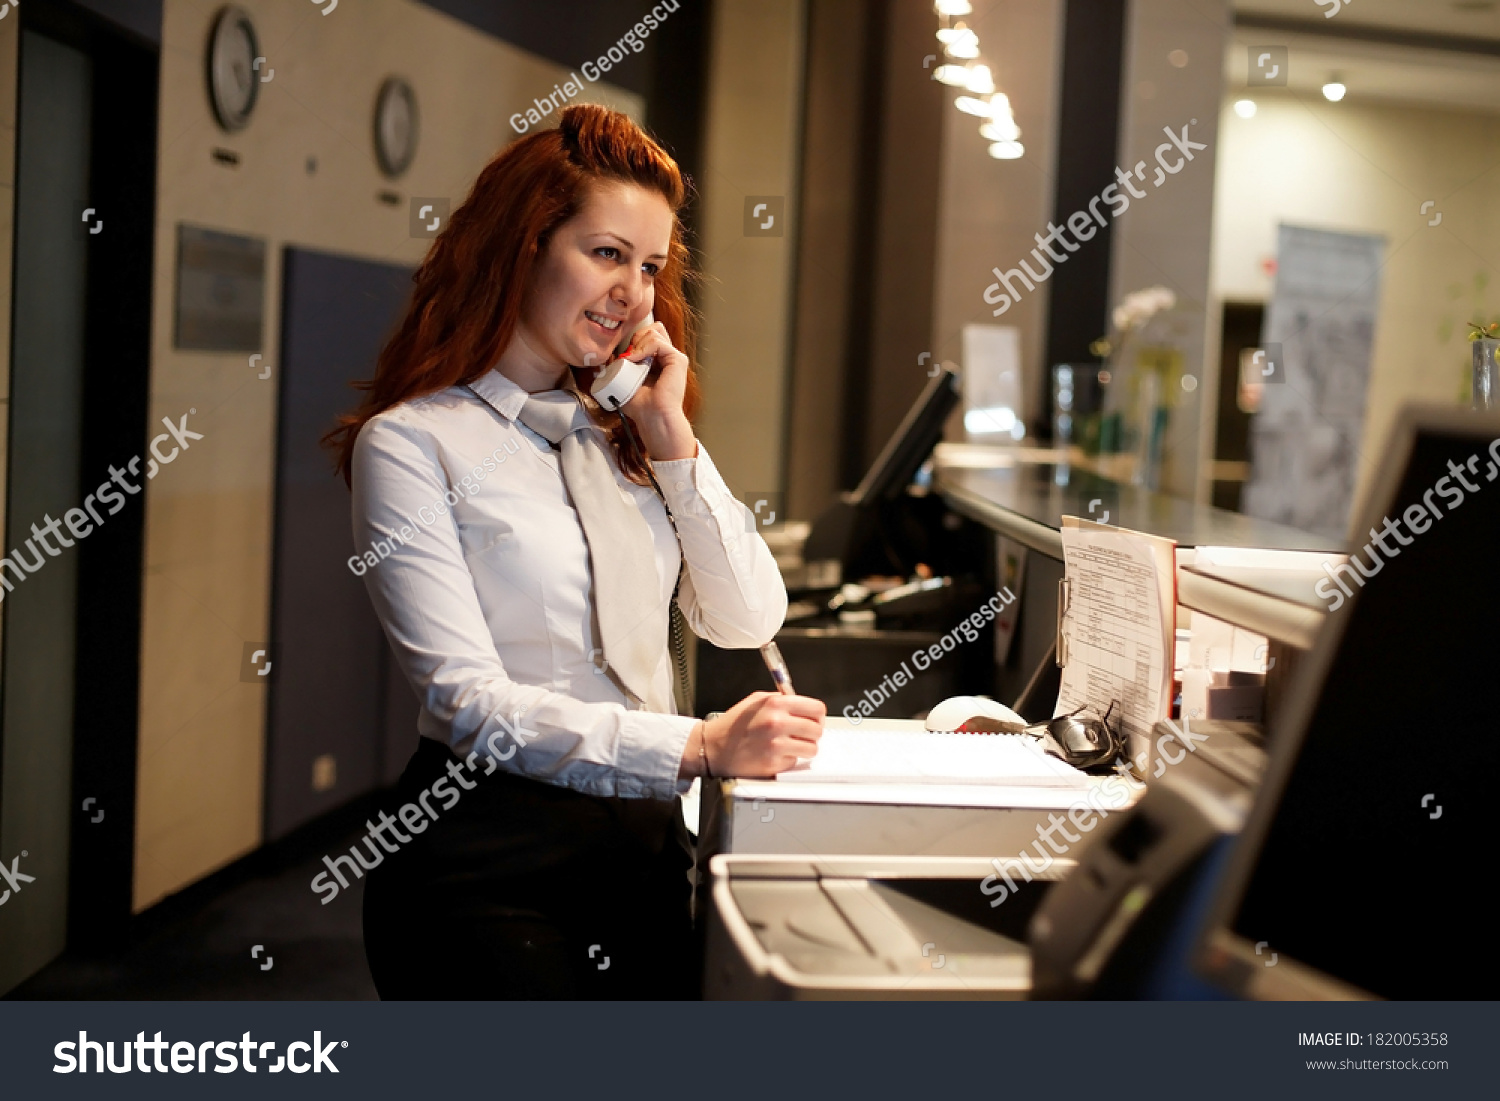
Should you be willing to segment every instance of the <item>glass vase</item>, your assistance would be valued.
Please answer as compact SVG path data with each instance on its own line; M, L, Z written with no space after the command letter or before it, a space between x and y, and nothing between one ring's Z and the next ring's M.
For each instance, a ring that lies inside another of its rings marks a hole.
M1485 337L1472 341L1472 408L1478 410L1491 410L1500 407L1500 394L1495 393L1500 380L1497 376L1497 352L1500 348L1500 339Z

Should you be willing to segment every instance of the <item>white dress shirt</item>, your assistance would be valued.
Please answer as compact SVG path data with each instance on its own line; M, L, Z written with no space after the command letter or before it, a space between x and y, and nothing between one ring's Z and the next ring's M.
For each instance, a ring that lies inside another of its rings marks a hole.
M547 440L517 420L528 392L493 369L471 385L490 405L458 387L394 406L363 425L352 456L352 513L356 555L348 564L363 580L404 673L421 700L418 733L448 744L461 757L475 751L514 773L599 796L670 798L690 787L677 773L695 718L646 712L617 685L599 648L588 546L563 480L559 454ZM693 632L723 648L761 647L783 623L788 600L778 569L747 508L733 496L701 444L695 457L652 464L681 533L681 548L655 491L630 482L612 462L617 484L642 510L655 542L657 575L641 580L659 592L665 617L683 557L687 561L678 601ZM655 675L665 697L671 696L671 660L664 649Z

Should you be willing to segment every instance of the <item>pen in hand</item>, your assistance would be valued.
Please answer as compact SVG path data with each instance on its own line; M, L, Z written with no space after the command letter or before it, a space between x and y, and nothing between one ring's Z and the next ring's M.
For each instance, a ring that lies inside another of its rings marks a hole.
M795 695L788 667L783 658L775 642L771 641L759 649L775 684L780 692L787 695Z

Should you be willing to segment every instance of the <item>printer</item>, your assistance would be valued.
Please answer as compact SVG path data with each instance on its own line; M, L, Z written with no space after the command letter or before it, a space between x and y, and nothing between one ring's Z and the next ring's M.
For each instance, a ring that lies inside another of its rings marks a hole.
M1265 763L1259 728L1246 722L1195 722L1189 730L1159 723L1155 745L1168 764L1136 804L1101 821L1087 841L1001 895L993 890L994 862L977 857L722 855L712 857L704 987L708 999L1011 999L1139 995L1163 957L1172 953L1188 900L1221 841L1239 831Z

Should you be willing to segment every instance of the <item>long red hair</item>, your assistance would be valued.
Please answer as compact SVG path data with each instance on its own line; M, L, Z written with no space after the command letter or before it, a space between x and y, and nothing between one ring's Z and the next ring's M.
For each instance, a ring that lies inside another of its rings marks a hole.
M694 371L697 320L685 298L684 282L693 278L679 216L689 190L674 160L626 115L598 105L566 107L558 127L523 137L503 149L486 165L412 277L414 286L402 320L378 357L374 378L355 384L366 396L322 441L336 453L338 471L349 484L354 443L367 420L399 403L476 380L491 368L514 335L532 273L553 231L581 210L589 184L607 179L630 182L662 194L674 214L669 257L654 278L654 316L690 362L683 407L689 419L695 417L701 396ZM585 399L597 421L603 424L622 469L635 482L646 484L646 457L629 447L617 418L602 418L590 399ZM575 388L586 395L592 370L575 368Z

